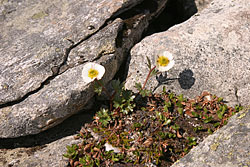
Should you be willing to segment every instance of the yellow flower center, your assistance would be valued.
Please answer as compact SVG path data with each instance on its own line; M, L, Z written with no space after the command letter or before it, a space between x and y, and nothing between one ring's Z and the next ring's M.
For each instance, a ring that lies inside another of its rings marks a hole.
M97 77L99 73L96 69L91 69L93 68L89 69L88 73L88 77L90 77L92 79Z
M158 65L161 66L167 66L169 63L169 59L167 57L163 56L159 56L157 60Z

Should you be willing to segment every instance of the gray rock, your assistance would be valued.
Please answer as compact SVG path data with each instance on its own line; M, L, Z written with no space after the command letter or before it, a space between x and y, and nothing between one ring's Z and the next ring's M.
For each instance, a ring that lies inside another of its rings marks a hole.
M35 3L29 0L11 2L3 1L1 4L1 16L3 23L0 27L1 32L0 61L0 138L12 138L32 134L36 134L58 124L68 117L84 108L93 94L92 84L87 84L83 82L81 75L81 70L84 63L88 61L93 61L102 64L106 69L106 73L103 78L104 83L110 81L118 70L125 57L125 53L141 38L142 33L147 27L151 19L156 16L162 11L167 0L152 1L148 4L143 3L136 7L141 1L129 0L125 0L80 1L48 1Z
M33 166L42 167L50 166L57 167L66 167L68 163L68 158L63 157L63 154L65 154L67 149L66 146L69 145L75 144L79 144L82 140L79 139L75 140L73 136L70 136L66 137L46 145L40 147L26 148L18 148L10 150L0 150L0 155L2 155L0 165L4 167L4 166L21 167L29 167Z
M210 166L217 167L245 167L249 166L250 160L249 162L250 144L249 146L250 140L250 121L249 123L250 115L250 109L244 111L239 113L231 118L228 124L217 131L213 134L209 136L201 143L190 151L187 155L172 166L173 167L212 167Z
M141 2L141 1L132 0L122 1L113 1L105 0L99 1L95 0L77 1L70 1L66 0L62 1L57 0L55 1L36 2L29 0L23 0L21 1L3 1L0 6L1 16L3 21L0 27L1 34L0 37L1 41L0 56L0 73L0 104L3 104L20 99L28 93L38 89L47 78L53 75L53 71L51 69L56 66L59 66L66 61L65 58L69 52L66 50L73 46L70 41L77 43L100 29L111 16L114 17L118 14L125 11Z
M179 94L183 94L189 98L193 98L198 95L203 91L208 91L219 96L223 97L226 102L230 105L240 104L244 106L249 104L250 80L250 47L249 43L250 39L250 21L249 12L250 4L248 0L231 1L215 0L210 6L183 23L175 26L164 32L154 34L144 39L132 48L128 68L128 76L134 76L127 78L126 87L135 91L134 84L137 82L143 83L149 70L146 65L147 60L146 55L154 62L155 56L160 50L166 50L173 54L175 61L175 66L169 71L151 79L147 84L146 88L151 89L157 92L162 91L162 87L165 85L167 89Z

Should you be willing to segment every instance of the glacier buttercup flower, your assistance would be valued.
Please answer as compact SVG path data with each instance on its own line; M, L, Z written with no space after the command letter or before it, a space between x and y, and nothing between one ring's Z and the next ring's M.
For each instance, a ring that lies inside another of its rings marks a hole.
M95 80L95 79L100 80L103 76L105 72L105 68L101 65L97 64L98 63L88 62L90 63L86 63L83 67L82 73L82 77L84 81L84 82L89 83Z
M158 69L158 70L162 72L167 71L173 67L175 62L173 59L173 55L169 52L167 51L165 51L157 55L156 61L156 65Z

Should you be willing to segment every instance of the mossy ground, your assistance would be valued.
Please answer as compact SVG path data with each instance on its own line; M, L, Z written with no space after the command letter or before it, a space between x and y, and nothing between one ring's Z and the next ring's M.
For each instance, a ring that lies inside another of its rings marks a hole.
M68 152L64 155L69 158L69 166L157 166L162 166L166 167L171 165L186 154L206 137L227 123L228 118L238 111L240 107L233 108L225 105L222 98L217 97L206 92L194 99L185 99L182 95L176 96L174 93L166 93L150 95L143 98L139 96L135 99L136 106L133 111L126 114L120 112L118 107L111 112L107 110L106 123L100 122L100 116L96 115L91 123L85 124L77 137L83 139L82 144L76 145L68 146ZM105 151L105 143L111 144L117 151Z

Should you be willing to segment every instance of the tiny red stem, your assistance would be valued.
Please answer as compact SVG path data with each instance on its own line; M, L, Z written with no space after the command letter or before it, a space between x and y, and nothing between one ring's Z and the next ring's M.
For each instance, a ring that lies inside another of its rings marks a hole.
M148 74L146 79L142 88L142 91L144 89L149 78L152 72L156 67L155 65L152 69L151 68Z

